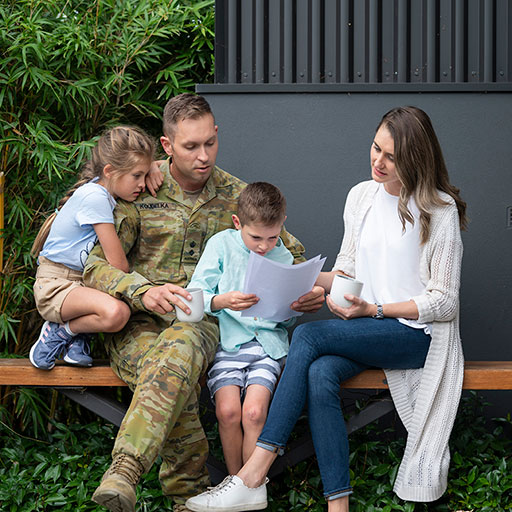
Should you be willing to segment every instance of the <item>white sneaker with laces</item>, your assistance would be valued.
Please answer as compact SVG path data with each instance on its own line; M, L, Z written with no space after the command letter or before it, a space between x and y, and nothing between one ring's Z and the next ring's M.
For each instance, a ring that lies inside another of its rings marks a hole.
M191 498L187 500L186 505L192 512L239 512L257 510L264 510L267 506L267 494L266 485L268 479L260 486L256 488L250 488L246 486L240 478L235 475L230 475L223 480L220 484L203 493Z

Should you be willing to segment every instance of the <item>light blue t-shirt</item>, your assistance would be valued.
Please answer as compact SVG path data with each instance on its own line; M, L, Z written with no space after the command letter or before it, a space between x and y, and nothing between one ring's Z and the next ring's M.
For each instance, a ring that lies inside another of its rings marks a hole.
M67 201L58 213L52 225L47 239L40 254L53 262L63 264L72 269L82 271L88 256L97 241L97 237L93 225L101 223L114 223L113 212L116 202L110 193L102 186L96 183L90 182L79 187Z
M270 357L276 360L286 355L289 347L286 327L292 325L295 319L285 322L278 323L257 317L242 317L241 312L227 309L211 312L211 301L214 296L233 291L242 291L250 252L243 242L240 231L232 229L227 229L216 234L210 238L198 263L188 287L197 287L203 289L205 304L205 312L219 317L221 347L227 351L237 351L242 344L256 339ZM293 264L293 257L280 238L275 247L264 256L268 259L282 263Z

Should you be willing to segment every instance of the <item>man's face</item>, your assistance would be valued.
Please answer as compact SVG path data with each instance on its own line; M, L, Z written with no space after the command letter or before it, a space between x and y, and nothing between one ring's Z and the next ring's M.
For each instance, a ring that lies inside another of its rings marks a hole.
M171 174L183 190L194 191L201 189L208 179L214 167L218 150L218 143L217 134L218 128L214 123L213 115L207 114L199 118L181 120L177 123L172 137L163 136L160 140L166 154L172 157Z

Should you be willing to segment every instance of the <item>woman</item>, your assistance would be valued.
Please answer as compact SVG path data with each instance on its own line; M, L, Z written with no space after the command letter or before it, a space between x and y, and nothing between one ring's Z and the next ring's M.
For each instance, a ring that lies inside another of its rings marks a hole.
M441 149L429 117L415 106L390 110L380 121L370 152L372 180L357 184L348 195L344 212L345 234L333 271L320 276L318 283L329 292L335 273L354 276L365 284L360 297L345 295L353 304L348 308L339 307L328 297L328 308L339 318L301 325L295 330L286 366L271 406L266 424L251 457L237 475L228 477L219 486L187 501L188 509L199 512L213 510L234 511L263 509L266 505L266 475L273 461L282 450L306 402L312 435L320 469L329 512L347 511L350 493L348 441L338 395L340 383L369 367L384 367L395 406L408 432L407 444L394 487L395 492L404 500L429 502L438 499L446 490L449 459L448 440L456 413L463 380L463 359L459 331L459 290L462 249L460 230L466 225L465 206L457 189L450 184Z

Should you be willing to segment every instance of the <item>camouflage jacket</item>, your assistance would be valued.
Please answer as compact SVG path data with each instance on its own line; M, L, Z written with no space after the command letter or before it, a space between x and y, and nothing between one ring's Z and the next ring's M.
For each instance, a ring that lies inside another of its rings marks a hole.
M84 281L86 285L105 292L128 303L133 311L145 311L140 297L152 286L171 283L184 287L188 284L208 239L216 233L232 226L231 214L236 213L238 196L246 184L216 166L196 202L190 200L170 174L168 161L160 166L165 178L156 198L145 192L133 203L119 201L114 213L117 231L130 265L130 274L109 265L99 244L91 251L84 269ZM297 262L303 261L304 248L296 238L283 230L281 237Z

